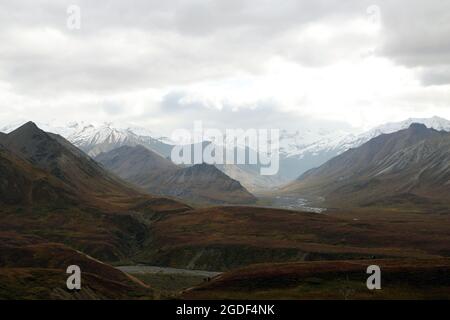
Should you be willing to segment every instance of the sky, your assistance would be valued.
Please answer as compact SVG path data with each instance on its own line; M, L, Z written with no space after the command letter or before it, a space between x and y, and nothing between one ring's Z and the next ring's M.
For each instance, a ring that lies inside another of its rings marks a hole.
M438 0L345 0L319 0L309 1L287 0L157 0L52 0L1 0L0 5L0 123L26 118L35 121L60 121L127 122L164 133L180 128L191 128L195 120L202 120L205 126L219 128L273 128L296 130L306 127L319 127L352 130L368 129L379 124L414 117L438 116L450 119L450 2Z

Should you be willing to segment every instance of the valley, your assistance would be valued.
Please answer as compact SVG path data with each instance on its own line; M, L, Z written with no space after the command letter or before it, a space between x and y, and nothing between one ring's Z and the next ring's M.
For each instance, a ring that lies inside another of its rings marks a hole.
M310 206L309 200L299 197L293 196L276 196L272 198L266 198L262 197L262 201L267 202L269 207L277 208L282 209L295 210L307 212L323 213L327 210L326 208L314 207Z

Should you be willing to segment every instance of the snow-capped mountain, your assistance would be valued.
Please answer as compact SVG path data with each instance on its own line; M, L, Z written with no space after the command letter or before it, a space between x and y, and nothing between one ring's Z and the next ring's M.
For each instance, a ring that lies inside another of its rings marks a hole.
M417 123L424 124L428 128L434 129L438 131L445 131L450 132L450 121L446 119L435 116L431 118L410 118L406 120L399 122L393 122L381 125L374 128L366 132L360 134L354 137L351 135L347 137L338 144L337 147L341 153L351 148L355 148L378 136L382 134L388 134L392 133L409 128L413 123Z
M322 130L315 132L309 130L305 132L301 132L297 131L293 133L292 132L282 131L280 138L280 153L287 157L299 155L300 156L307 152L313 153L328 149L331 150L347 137L351 136L353 133L343 130L332 131Z
M282 148L279 150L288 157L295 156L299 156L300 157L308 153L310 154L319 153L326 151L334 151L341 153L352 148L356 148L379 135L391 133L409 128L412 123L421 123L430 128L440 131L450 131L450 121L446 119L438 117L434 117L430 118L412 118L399 122L393 122L384 124L362 133L358 134L349 134L344 131L339 131L328 134L325 134L323 138L311 141L308 145L303 142L308 140L303 137L299 137L295 135L285 135L285 141L282 140ZM288 145L288 147L283 146Z
M312 141L308 144L305 144L306 138L298 135L298 133L289 135L285 134L280 142L281 147L280 174L284 179L295 179L307 170L317 167L334 157L352 148L356 148L370 140L382 134L386 134L409 128L412 123L421 123L428 127L440 131L450 131L450 121L436 116L431 118L412 118L399 122L394 122L381 125L362 133L356 134L343 131L338 131L328 134L325 130L322 138Z
M343 131L323 131L322 137L314 140L314 136L311 138L297 132L293 134L286 133L282 135L280 152L285 154L288 157L294 156L301 157L307 154L317 154L325 152L334 152L341 153L349 149L358 147L371 139L383 134L387 134L408 128L413 123L420 123L430 128L440 131L450 131L450 121L436 116L431 118L412 118L399 122L394 122L381 125L370 130L359 134L350 133Z
M143 145L165 157L168 155L172 147L166 143L162 142L159 138L155 138L149 135L139 135L131 128L120 128L110 123L105 123L97 126L92 124L77 123L72 125L72 131L66 138L75 145L92 156L95 156L103 152L107 152L122 146L130 146ZM141 129L137 132L143 133L145 129Z
M61 135L73 144L93 157L103 152L107 152L122 146L131 146L142 145L163 156L167 157L170 153L172 146L169 139L155 134L144 128L116 125L112 123L95 124L83 122L73 122L63 125L58 124L54 122L47 123L43 122L35 122L43 130ZM19 127L28 121L20 120L0 127L0 132L8 133Z
M334 144L330 144L326 146L327 150L336 152L336 155L346 151L349 149L358 147L372 139L383 134L388 134L409 128L411 124L416 123L424 124L426 127L441 131L450 131L450 121L443 118L437 117L436 116L431 118L412 118L399 122L392 122L378 126L370 130L357 135L351 134ZM314 148L323 150L319 142Z

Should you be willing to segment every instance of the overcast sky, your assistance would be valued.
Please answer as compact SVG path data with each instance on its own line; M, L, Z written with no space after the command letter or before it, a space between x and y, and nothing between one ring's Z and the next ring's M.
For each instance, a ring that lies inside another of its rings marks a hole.
M436 115L450 119L450 1L434 0L384 0L377 1L343 0L215 0L96 0L0 0L0 122L26 118L37 121L57 120L62 122L75 120L129 122L163 132L182 127L191 127L194 120L202 120L209 126L250 128L255 127L296 129L306 125L366 128L389 121L403 120L409 117L430 117ZM81 11L81 29L68 29L67 20L72 16L66 11L70 5L78 5Z

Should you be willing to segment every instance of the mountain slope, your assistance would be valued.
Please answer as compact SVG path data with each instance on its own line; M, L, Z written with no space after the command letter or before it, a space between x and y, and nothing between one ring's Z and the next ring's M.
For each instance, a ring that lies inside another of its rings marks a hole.
M176 166L169 160L164 158L142 146L134 147L122 147L111 151L107 153L103 153L96 157L97 161L122 178L140 187L153 194L171 196L193 202L210 203L218 204L223 203L236 204L241 203L252 203L256 200L239 182L232 179L213 166L204 164L184 168Z
M51 203L55 205L62 203L75 203L76 200L75 191L42 170L35 168L27 162L21 159L0 145L0 174L1 178L0 189L0 203L5 204L20 204L43 203Z
M196 287L187 290L182 293L182 298L190 300L215 299L222 300L269 300L278 298L297 300L366 300L371 299L378 300L391 299L396 300L400 298L413 300L420 299L447 299L450 294L450 281L446 276L450 271L450 259L402 259L335 261L328 261L281 263L268 263L250 266L222 274ZM382 290L367 290L366 282L367 278L366 271L370 265L378 265L383 271L383 281Z
M95 160L102 164L104 167L113 172L122 178L132 182L142 178L143 175L157 175L163 172L174 172L180 168L167 159L162 157L154 152L140 145L134 147L130 146L123 146L108 152L102 153L95 158Z
M0 232L1 243L0 241L0 299L62 299L66 300L107 299L129 299L133 296L137 298L153 298L153 292L149 287L115 268L77 251L60 244L48 243L11 243L10 239L5 239ZM78 265L82 271L82 290L73 292L67 291L66 282L67 277L66 270L69 265Z
M404 201L426 202L431 201L448 203L448 195L450 191L450 133L428 129L424 124L413 124L407 129L376 137L358 148L350 150L334 158L318 168L310 170L304 174L296 181L282 189L282 193L286 194L325 198L326 203L333 205L345 204L350 205L363 205L374 204L384 201L391 201L395 204Z
M34 123L30 122L10 133L4 138L4 146L34 166L49 173L77 191L80 195L82 192L84 197L95 197L106 194L120 196L125 196L138 195L138 192L115 177L102 168L94 161L63 138L60 136L42 131Z
M256 195L263 192L286 183L286 180L281 178L278 175L270 176L261 175L259 165L241 164L225 164L223 165L215 165L216 167L228 176L235 180L239 181L242 185L244 187L251 192Z
M222 204L250 204L255 202L256 198L250 193L237 181L232 179L212 165L202 164L198 164L177 171L164 182L161 181L161 185L169 191L171 195L185 199L192 199L200 202L205 201L209 203Z
M344 132L330 133L323 136L319 135L317 140L312 139L307 143L300 137L303 133L297 133L294 135L287 135L281 142L282 146L280 164L280 175L288 179L293 180L308 170L319 166L331 159L350 149L359 147L370 140L383 134L387 134L406 129L413 123L418 123L423 124L428 128L437 130L450 132L450 121L446 119L434 116L430 118L410 118L403 121L384 124L376 127L368 131L358 134L349 134Z

